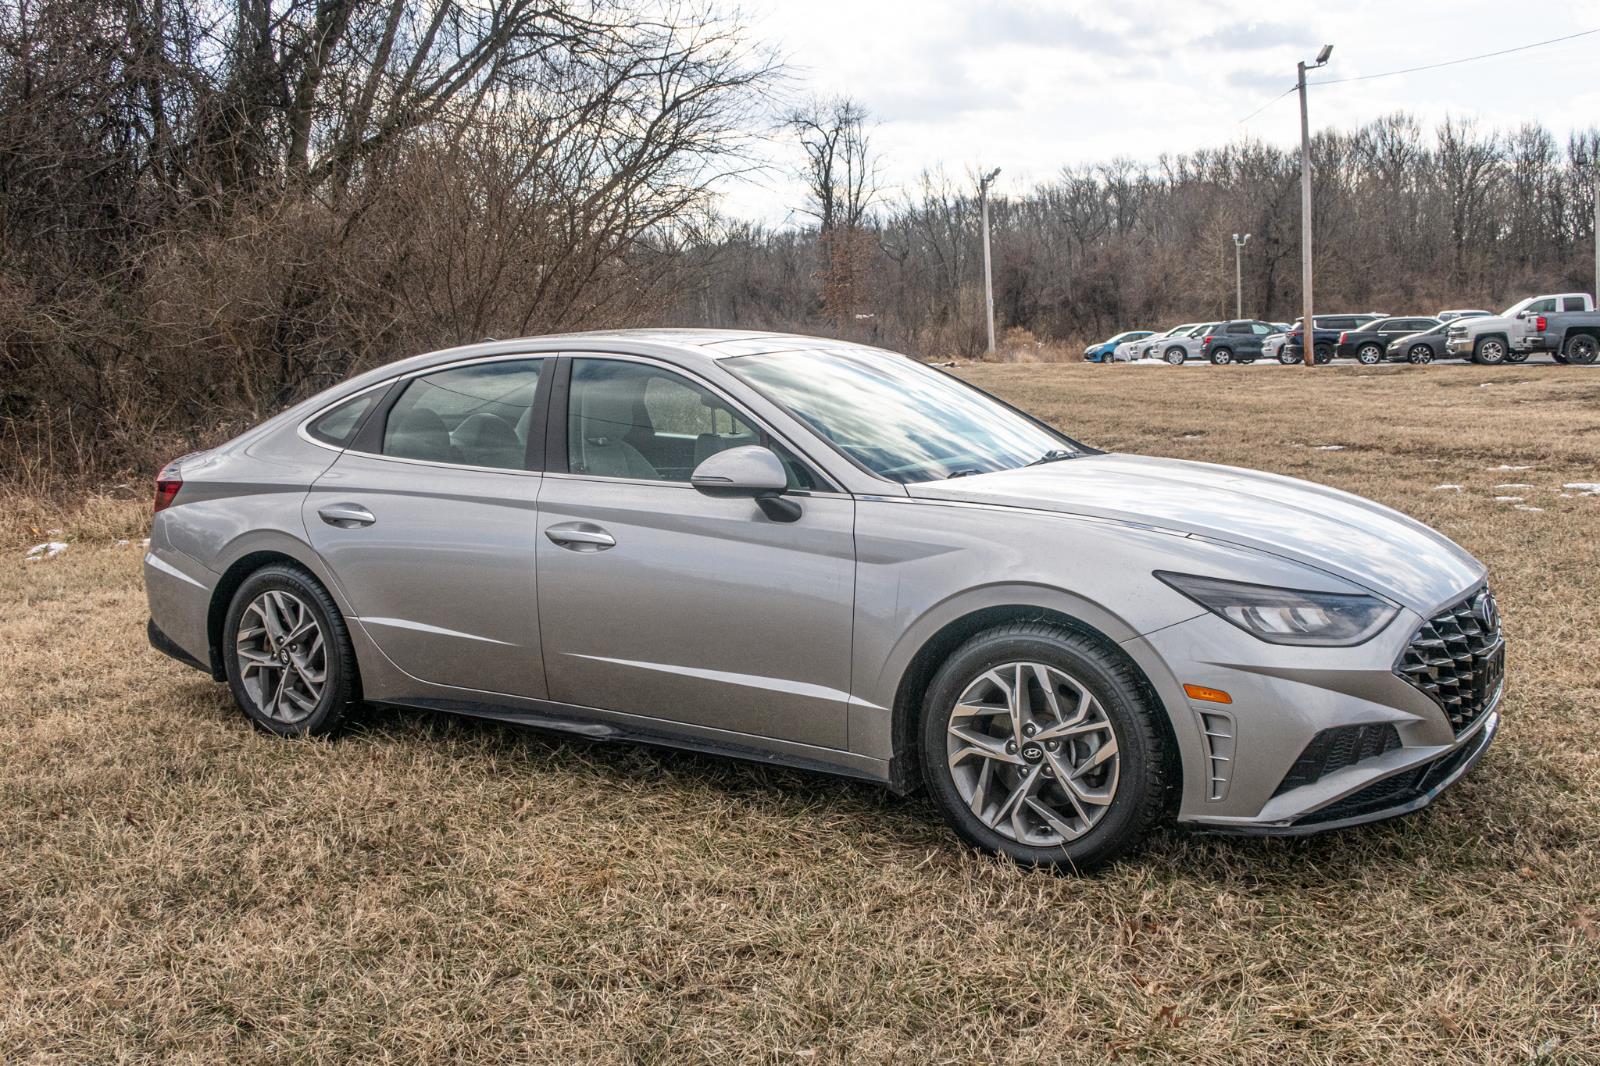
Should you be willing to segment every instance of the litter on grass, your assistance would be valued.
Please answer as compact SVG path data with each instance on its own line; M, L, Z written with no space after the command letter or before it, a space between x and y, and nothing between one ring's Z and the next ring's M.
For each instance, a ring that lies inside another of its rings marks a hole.
M29 548L25 554L25 560L30 561L37 561L54 558L69 548L67 543L58 541L49 541Z

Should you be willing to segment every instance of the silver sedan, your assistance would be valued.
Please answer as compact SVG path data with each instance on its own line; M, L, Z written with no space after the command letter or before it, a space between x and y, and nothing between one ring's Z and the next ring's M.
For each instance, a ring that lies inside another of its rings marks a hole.
M367 702L502 719L595 740L636 740L842 773L908 791L922 786L963 840L1026 863L1088 869L1121 854L1166 820L1219 830L1292 835L1395 816L1423 807L1478 760L1496 731L1504 649L1484 567L1448 539L1397 512L1331 488L1252 471L1097 451L936 369L884 350L813 338L742 332L663 330L595 333L481 344L412 358L338 384L220 447L176 460L160 473L146 574L154 646L226 683L250 722L285 737L329 733Z

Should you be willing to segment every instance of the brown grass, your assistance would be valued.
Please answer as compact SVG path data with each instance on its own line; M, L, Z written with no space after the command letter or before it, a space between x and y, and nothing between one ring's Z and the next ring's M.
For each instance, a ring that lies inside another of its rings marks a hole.
M1422 816L1305 841L1240 841L1164 832L1140 856L1091 881L1025 873L958 847L925 803L839 780L629 747L605 747L419 713L375 712L362 730L329 743L283 743L251 732L220 687L145 648L137 549L109 547L116 523L53 518L75 543L55 561L23 563L19 545L0 557L0 1045L9 1061L421 1060L907 1062L1170 1060L1200 1062L1597 1062L1600 984L1600 657L1600 497L1560 498L1563 482L1600 482L1600 375L1560 368L1185 369L1046 365L973 367L969 376L1103 446L1263 467L1351 488L1406 510L1452 534L1491 565L1512 643L1506 730L1479 770ZM1521 495L1541 512L1515 510L1494 495Z

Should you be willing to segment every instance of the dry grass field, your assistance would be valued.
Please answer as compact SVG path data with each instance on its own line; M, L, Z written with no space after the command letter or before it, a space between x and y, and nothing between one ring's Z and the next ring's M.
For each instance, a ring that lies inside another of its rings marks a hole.
M1364 493L1434 524L1489 562L1511 642L1506 728L1483 764L1431 810L1401 822L1302 841L1235 840L1166 831L1139 856L1090 881L1024 872L959 847L927 805L860 784L648 749L597 745L420 713L373 711L359 730L332 742L284 743L252 732L219 686L146 648L137 543L143 506L106 502L53 519L72 546L53 560L23 561L47 510L17 500L0 556L0 1052L7 1062L213 1061L884 1062L1600 1062L1600 498L1563 485L1600 482L1600 374L1573 367L1161 368L1043 364L969 367L961 372L1099 446L1272 469Z

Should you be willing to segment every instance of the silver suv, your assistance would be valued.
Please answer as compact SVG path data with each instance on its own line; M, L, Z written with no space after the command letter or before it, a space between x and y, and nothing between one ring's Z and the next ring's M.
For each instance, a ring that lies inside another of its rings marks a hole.
M883 350L812 338L745 332L662 330L582 334L481 344L412 358L336 385L218 448L174 461L159 475L146 574L154 646L224 682L254 725L285 737L330 733L365 701L513 721L594 740L635 740L824 770L928 792L962 839L1027 863L1087 869L1121 854L1165 820L1237 832L1302 834L1418 810L1469 769L1496 734L1504 648L1483 565L1443 536L1395 511L1331 488L1247 470L1097 451L936 369Z

